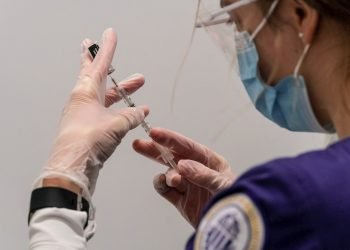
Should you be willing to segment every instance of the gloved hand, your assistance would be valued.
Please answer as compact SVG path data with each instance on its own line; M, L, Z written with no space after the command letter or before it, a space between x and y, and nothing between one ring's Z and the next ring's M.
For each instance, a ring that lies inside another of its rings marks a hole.
M94 61L92 59L87 48L92 44L91 40L85 39L82 44L82 50L81 68L77 83L72 92L69 100L64 109L61 119L58 134L55 140L51 155L37 183L58 178L70 181L79 186L88 199L94 191L99 171L102 167L104 162L109 158L128 131L134 128L140 124L148 113L147 107L127 108L119 110L108 108L113 104L122 98L118 95L115 87L110 89L106 90L106 80L108 68L111 64L117 41L115 33L112 29L107 29L103 35L101 48ZM120 87L125 89L128 93L132 93L141 87L144 82L144 77L138 74L120 83Z
M154 186L158 193L174 205L188 222L194 227L198 226L201 211L211 198L217 193L233 184L235 177L231 170L230 166L224 158L206 147L192 140L172 131L160 128L155 128L151 130L150 136L156 142L170 149L174 155L177 163L177 169L171 169L164 174L157 175L154 179ZM133 144L134 149L139 153L149 158L164 164L159 156L160 155L155 146L153 141L137 140Z

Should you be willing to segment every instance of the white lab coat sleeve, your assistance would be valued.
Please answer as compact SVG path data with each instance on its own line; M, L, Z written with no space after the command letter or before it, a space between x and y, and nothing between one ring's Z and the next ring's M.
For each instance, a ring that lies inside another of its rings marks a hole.
M29 250L86 250L87 246L86 231L84 234L84 227L87 217L87 213L79 211L77 211L61 208L45 208L36 211L32 217L29 226Z

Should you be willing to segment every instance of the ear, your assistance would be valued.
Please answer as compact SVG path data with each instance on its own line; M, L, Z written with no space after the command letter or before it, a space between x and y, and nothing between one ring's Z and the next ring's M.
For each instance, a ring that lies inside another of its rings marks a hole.
M308 4L303 0L294 0L293 7L294 5L294 11L295 22L296 30L300 33L298 34L302 34L301 39L303 40L304 44L311 44L315 37L319 23L320 17L319 12Z

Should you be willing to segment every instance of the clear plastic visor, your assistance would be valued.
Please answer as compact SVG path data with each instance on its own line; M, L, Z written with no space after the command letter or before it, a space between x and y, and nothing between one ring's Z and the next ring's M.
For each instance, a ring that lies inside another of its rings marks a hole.
M235 61L236 55L236 49L239 44L236 44L235 38L237 37L237 32L242 31L242 26L241 28L237 18L235 18L235 11L244 6L257 2L257 0L244 0L236 1L226 6L221 6L220 0L199 0L199 7L197 19L195 24L196 28L204 28L215 44L219 46L231 63ZM264 26L278 4L279 0L274 0L268 12L257 27L250 35L251 42L254 39Z
M201 28L205 29L207 33L213 42L224 52L225 56L231 64L235 64L236 58L236 51L235 36L238 31L238 23L236 23L233 14L234 10L257 1L258 0L245 0L237 1L229 5L222 7L219 0L199 0L199 7L197 19L195 24L196 28Z

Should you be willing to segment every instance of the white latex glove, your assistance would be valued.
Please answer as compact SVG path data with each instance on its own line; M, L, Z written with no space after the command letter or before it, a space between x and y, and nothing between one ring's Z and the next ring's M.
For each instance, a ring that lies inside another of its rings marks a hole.
M156 142L170 149L174 156L177 163L177 169L171 169L165 174L157 175L154 179L154 186L158 193L175 206L183 216L193 227L197 227L199 222L200 216L202 210L208 202L215 194L232 185L235 179L230 167L226 160L221 156L204 146L175 132L160 128L155 128L151 130L150 136ZM162 161L156 148L153 141L136 140L133 145L134 149L141 154L165 165Z
M139 125L144 119L149 110L145 107L118 109L108 108L114 103L121 99L115 88L106 90L106 80L108 68L111 64L117 41L115 33L112 29L108 29L103 33L102 44L100 50L93 62L87 49L92 43L89 39L84 40L82 44L82 50L81 68L78 81L71 94L69 101L64 109L61 120L57 137L56 137L52 152L47 164L44 168L36 186L48 180L57 178L66 180L80 188L79 192L83 191L83 196L89 199L94 191L99 171L102 167L104 162L109 158L128 131ZM141 75L134 75L133 77L120 83L120 87L124 88L128 93L132 93L142 86L145 78ZM63 185L59 180L57 186Z

